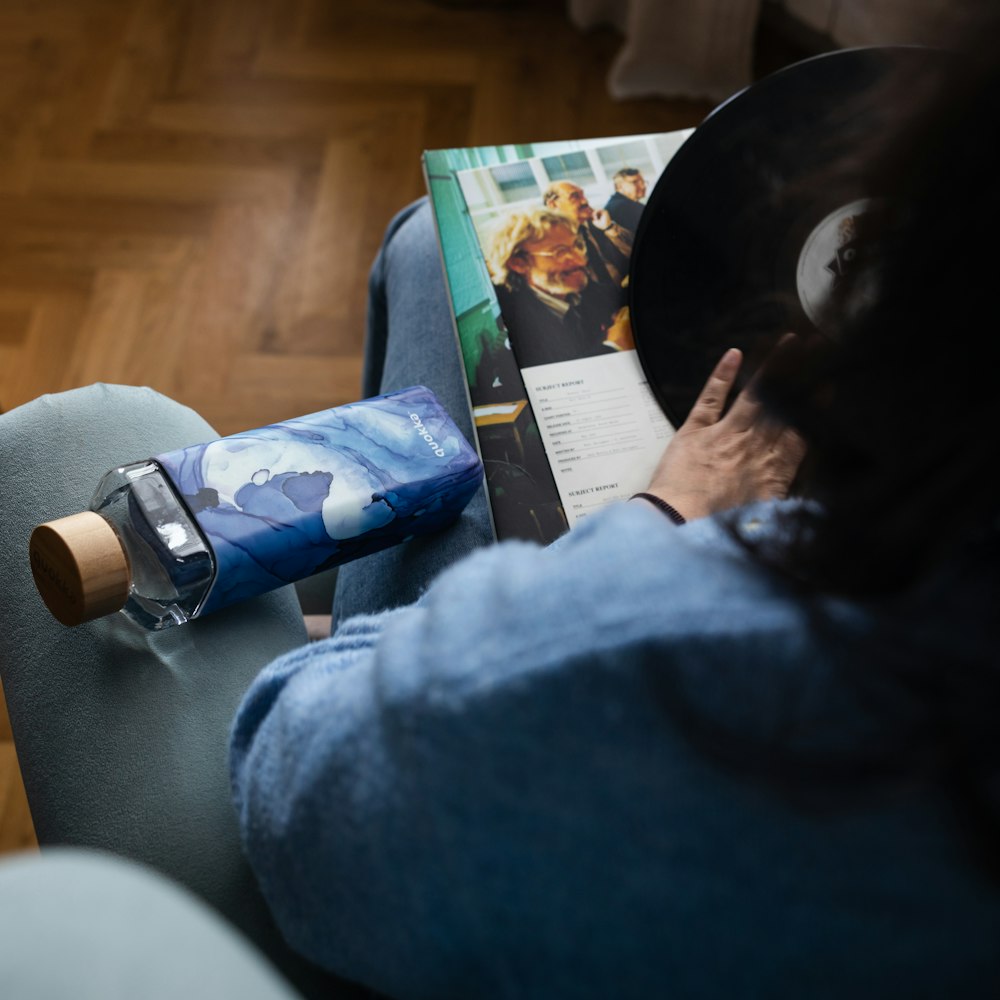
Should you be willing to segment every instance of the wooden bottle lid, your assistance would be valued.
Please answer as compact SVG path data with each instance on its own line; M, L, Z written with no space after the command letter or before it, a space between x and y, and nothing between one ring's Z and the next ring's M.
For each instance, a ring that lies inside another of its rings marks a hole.
M119 611L126 602L130 586L130 574L126 556L118 537L107 521L93 511L86 511L39 525L33 532L29 546L31 567L37 589L53 616L64 625L73 626Z

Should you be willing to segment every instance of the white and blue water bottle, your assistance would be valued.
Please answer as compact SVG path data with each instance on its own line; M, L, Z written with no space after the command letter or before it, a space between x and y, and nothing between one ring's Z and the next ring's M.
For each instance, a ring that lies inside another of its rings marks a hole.
M119 611L145 628L156 630L175 625L409 539L438 530L455 520L481 483L482 466L476 453L429 389L418 386L163 454L111 470L101 479L88 510L39 525L31 535L30 558L37 589L56 619L71 626Z

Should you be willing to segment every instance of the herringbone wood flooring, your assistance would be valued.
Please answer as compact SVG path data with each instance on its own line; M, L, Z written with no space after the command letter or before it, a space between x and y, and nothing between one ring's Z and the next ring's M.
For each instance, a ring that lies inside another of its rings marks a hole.
M580 34L566 20L563 1L438 3L415 0L0 0L0 407L10 409L39 395L100 381L149 385L195 408L224 434L358 398L367 269L393 212L424 192L419 153L430 148L667 130L695 125L709 109L703 104L654 100L614 103L605 93L604 78L620 39L609 30ZM0 852L30 845L34 839L0 697Z

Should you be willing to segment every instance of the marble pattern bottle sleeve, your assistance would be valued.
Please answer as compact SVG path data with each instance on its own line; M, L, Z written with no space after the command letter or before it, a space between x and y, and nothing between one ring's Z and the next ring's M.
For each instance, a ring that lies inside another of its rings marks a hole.
M436 531L455 519L481 484L482 469L477 455L429 389L419 386L156 456L155 461L166 472L213 550L216 568L212 584L198 616L392 545L414 535Z

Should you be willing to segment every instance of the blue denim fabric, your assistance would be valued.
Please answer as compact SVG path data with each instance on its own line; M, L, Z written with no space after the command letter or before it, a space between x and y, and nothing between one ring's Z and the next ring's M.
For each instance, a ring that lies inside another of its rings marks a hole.
M421 384L432 389L471 444L475 445L466 381L457 344L430 207L424 198L403 209L392 221L370 274L366 353L362 390L365 397ZM417 599L429 580L453 562L479 546L494 541L485 493L481 489L456 524L442 533L387 550L339 569L334 600L334 624L353 615L405 605Z

